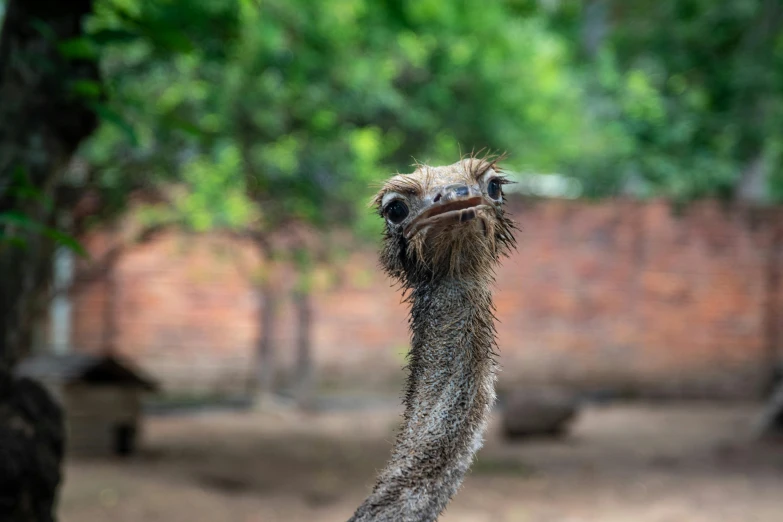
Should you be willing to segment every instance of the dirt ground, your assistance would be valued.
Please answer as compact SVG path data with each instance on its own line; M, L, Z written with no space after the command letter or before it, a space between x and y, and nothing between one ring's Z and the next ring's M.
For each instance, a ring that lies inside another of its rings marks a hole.
M753 443L748 433L755 409L751 406L688 405L618 405L589 408L583 412L570 436L560 441L532 441L508 445L501 438L494 418L487 443L465 484L442 518L443 522L783 522L783 444ZM303 416L291 413L215 413L183 417L155 417L147 420L143 452L129 460L71 460L66 467L66 480L60 497L61 522L136 521L194 522L329 521L346 520L370 488L376 469L386 462L399 410L332 412Z

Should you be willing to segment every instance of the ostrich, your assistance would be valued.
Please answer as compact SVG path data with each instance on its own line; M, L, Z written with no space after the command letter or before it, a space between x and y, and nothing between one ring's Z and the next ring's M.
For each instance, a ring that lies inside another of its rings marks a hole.
M388 180L373 201L385 223L385 236L380 257L382 268L402 287L410 306L410 326L412 338L404 403L405 407L403 424L386 467L380 472L372 492L348 522L384 521L415 522L436 520L461 484L477 450L481 447L488 416L495 397L495 318L491 292L496 264L514 247L513 224L504 214L502 185L506 182L494 159L470 157L448 166L434 167L420 165L412 174L395 176Z

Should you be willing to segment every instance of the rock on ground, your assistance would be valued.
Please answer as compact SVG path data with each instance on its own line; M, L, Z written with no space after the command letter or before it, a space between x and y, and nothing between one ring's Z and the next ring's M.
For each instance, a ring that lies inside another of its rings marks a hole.
M579 410L579 402L573 395L567 392L553 389L519 389L511 392L507 395L503 412L503 431L506 437L511 439L538 436L559 436L565 433L576 416Z

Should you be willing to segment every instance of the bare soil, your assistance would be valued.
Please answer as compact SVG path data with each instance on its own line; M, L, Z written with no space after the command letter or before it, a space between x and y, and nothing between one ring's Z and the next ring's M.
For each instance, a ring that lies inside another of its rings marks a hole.
M443 522L783 522L783 444L753 442L749 434L755 406L681 405L619 405L588 408L577 421L571 434L560 440L538 440L513 444L503 441L494 418L486 444L463 487L442 518ZM347 519L369 490L376 470L385 463L398 419L398 409L368 411L334 412L305 415L290 413L216 413L184 417L154 417L147 420L143 451L128 460L69 460L60 503L61 522L136 521L195 522L338 521Z

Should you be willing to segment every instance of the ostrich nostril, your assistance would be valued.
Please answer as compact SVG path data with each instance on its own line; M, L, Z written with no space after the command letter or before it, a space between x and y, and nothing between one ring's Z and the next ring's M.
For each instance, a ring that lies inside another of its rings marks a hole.
M456 199L465 197L470 195L470 190L468 186L464 184L453 184L441 188L433 200L433 204L440 201L444 203L448 201L452 201Z

